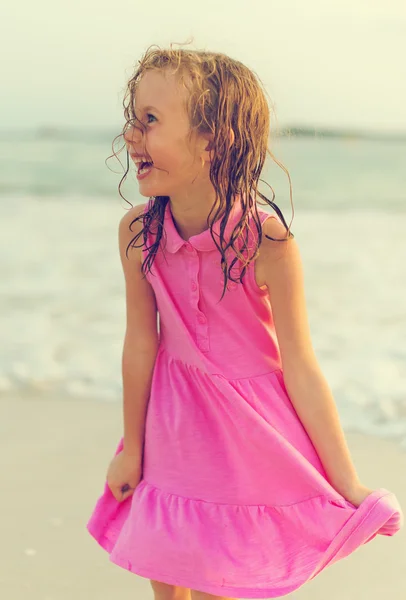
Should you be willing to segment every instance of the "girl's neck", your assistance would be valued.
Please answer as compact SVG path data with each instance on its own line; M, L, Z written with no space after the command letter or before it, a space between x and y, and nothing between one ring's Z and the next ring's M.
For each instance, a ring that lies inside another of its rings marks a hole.
M197 235L208 229L207 220L211 209L214 203L215 196L206 196L199 201L194 197L183 202L179 202L170 198L170 207L175 227L182 238L187 240L192 236Z

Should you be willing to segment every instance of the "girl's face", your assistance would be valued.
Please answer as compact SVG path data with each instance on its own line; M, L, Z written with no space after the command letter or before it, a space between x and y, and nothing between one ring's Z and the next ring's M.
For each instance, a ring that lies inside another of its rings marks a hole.
M207 170L202 168L202 157L207 160L205 150L208 140L195 135L192 149L187 136L191 128L185 106L187 90L178 83L175 76L168 72L147 71L143 76L137 89L134 110L137 117L145 126L145 130L135 121L132 127L124 134L129 155L141 155L153 161L153 168L145 178L139 180L139 188L141 195L148 197L153 196L175 196L190 192L196 193L196 188L200 185L207 185ZM136 165L137 173L140 166Z

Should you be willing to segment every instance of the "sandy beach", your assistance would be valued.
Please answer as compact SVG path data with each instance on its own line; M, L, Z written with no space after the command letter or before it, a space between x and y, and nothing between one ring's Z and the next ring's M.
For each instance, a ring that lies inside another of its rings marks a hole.
M122 431L121 403L59 398L41 393L37 395L5 395L0 399L1 483L2 509L0 519L3 540L0 565L0 596L9 600L102 600L123 599L152 600L153 596L149 581L126 571L111 563L106 552L97 545L85 527L96 500L102 491L106 470ZM381 599L383 595L391 600L403 600L406 596L406 528L393 537L379 536L343 560L331 566L299 590L283 598L298 600L345 600ZM392 441L354 433L346 433L353 459L362 482L370 488L383 487L395 492L402 507L406 509L406 452Z

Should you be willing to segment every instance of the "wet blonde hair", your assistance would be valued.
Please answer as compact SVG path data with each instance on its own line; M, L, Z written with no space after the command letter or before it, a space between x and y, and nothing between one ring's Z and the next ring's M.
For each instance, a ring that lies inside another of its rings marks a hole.
M268 146L270 134L270 111L260 79L244 64L222 53L188 49L162 49L155 45L148 48L128 82L123 103L126 122L121 135L125 136L128 126L145 127L136 116L134 110L137 87L143 75L148 71L169 69L188 90L186 107L190 123L190 133L213 134L211 149L210 179L216 193L216 199L207 219L211 235L221 255L221 266L224 276L223 298L227 285L227 280L241 281L250 262L256 258L262 237L262 229L257 207L257 196L276 211L287 231L286 239L267 238L282 242L293 236L279 208L273 201L276 196L271 186L273 197L271 201L257 189L267 152L288 176L292 202L292 187L288 171L274 156ZM147 254L142 266L143 273L150 271L164 233L163 227L165 208L169 200L169 196L157 196L147 211L133 220L130 226L137 220L143 220L143 229L132 239L127 248L145 246ZM225 228L237 194L240 196L242 209L241 217L227 240L223 239ZM256 232L253 254L247 253L251 222L255 224ZM219 240L213 234L212 225L222 215ZM235 278L230 274L236 260L240 261L239 276ZM147 247L148 234L154 225L155 241ZM235 257L228 266L226 253L229 247L234 251ZM129 158L127 152L127 171L120 183L119 192L122 197L120 187L128 172ZM144 241L137 246L136 242L142 234ZM234 134L234 142L230 134L230 129Z

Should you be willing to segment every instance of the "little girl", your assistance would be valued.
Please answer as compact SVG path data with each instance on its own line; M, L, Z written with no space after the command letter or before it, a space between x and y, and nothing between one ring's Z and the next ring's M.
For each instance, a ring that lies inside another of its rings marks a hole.
M129 101L126 110L125 145L136 166L140 192L149 201L128 211L119 224L119 248L125 277L127 319L122 362L124 431L108 469L104 490L86 527L115 564L150 580L156 600L200 600L279 597L296 590L327 567L380 534L392 537L403 525L403 513L394 494L383 488L372 490L361 484L351 460L334 401L314 354L306 312L300 256L297 244L278 206L256 189L268 150L270 113L264 92L252 70L221 53L171 49L148 49L128 84ZM257 206L258 196L277 212L277 216Z

